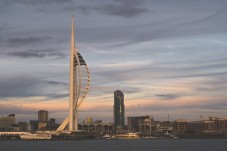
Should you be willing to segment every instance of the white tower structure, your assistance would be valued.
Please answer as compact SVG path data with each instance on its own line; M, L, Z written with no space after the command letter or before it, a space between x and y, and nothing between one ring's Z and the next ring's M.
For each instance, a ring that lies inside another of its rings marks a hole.
M88 91L90 84L90 75L87 64L81 55L78 51L78 50L75 46L74 24L74 16L72 16L72 20L71 39L70 60L70 79L69 84L70 82L69 95L69 115L63 122L59 127L57 130L58 131L66 130L68 128L69 131L77 131L78 129L78 109L79 107L82 103L88 92Z

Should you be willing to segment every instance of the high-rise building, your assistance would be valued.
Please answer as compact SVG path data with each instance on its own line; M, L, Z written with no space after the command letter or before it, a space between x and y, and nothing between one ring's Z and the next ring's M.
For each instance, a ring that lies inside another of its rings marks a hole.
M124 126L125 124L125 113L124 100L124 96L123 92L119 91L121 90L116 90L114 93L114 122L116 126Z
M48 122L48 111L43 110L39 110L41 111L38 111L38 122Z

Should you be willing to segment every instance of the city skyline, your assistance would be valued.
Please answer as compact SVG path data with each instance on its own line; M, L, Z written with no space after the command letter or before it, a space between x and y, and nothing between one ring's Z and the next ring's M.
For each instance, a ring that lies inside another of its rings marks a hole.
M157 120L166 120L169 113L171 120L182 118L197 120L202 115L206 117L213 115L220 117L227 117L227 75L227 63L226 59L227 55L227 22L226 18L227 12L225 0L190 1L182 0L175 0L169 1L161 0L121 1L117 0L93 1L52 0L47 2L41 0L31 1L18 0L13 2L5 0L0 2L0 58L0 116L15 113L18 121L22 121L36 118L37 110L48 110L51 117L56 117L57 122L61 122L68 114L68 99L70 32L71 14L75 15L76 46L80 51L89 66L91 73L91 89L79 112L80 121L88 117L113 122L113 92L120 89L125 95L125 117L137 115L152 115Z

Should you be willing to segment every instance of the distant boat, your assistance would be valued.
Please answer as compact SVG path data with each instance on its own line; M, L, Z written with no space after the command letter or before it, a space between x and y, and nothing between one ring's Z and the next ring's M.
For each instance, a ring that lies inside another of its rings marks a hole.
M102 138L107 139L111 139L111 136L109 134L105 134Z
M136 133L127 133L125 134L120 134L116 135L113 137L111 138L122 139L140 139L139 135Z
M165 136L171 138L177 139L178 137L170 133L168 133L168 131L164 133Z
M158 137L151 136L148 136L144 137L140 137L143 139L157 139Z
M39 133L31 134L33 133L28 133L24 135L22 135L19 137L23 140L47 140L51 139L51 134L43 133Z

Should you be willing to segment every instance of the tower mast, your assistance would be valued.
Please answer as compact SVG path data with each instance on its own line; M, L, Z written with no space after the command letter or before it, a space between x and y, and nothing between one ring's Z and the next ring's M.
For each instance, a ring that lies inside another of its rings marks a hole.
M70 92L69 101L69 131L74 131L75 129L75 107L74 109L75 103L75 82L76 84L74 76L75 72L74 69L75 71L74 64L75 48L75 44L74 27L74 17L72 14L71 37L71 41L70 58L70 82L69 80L70 86L70 90L69 94Z

